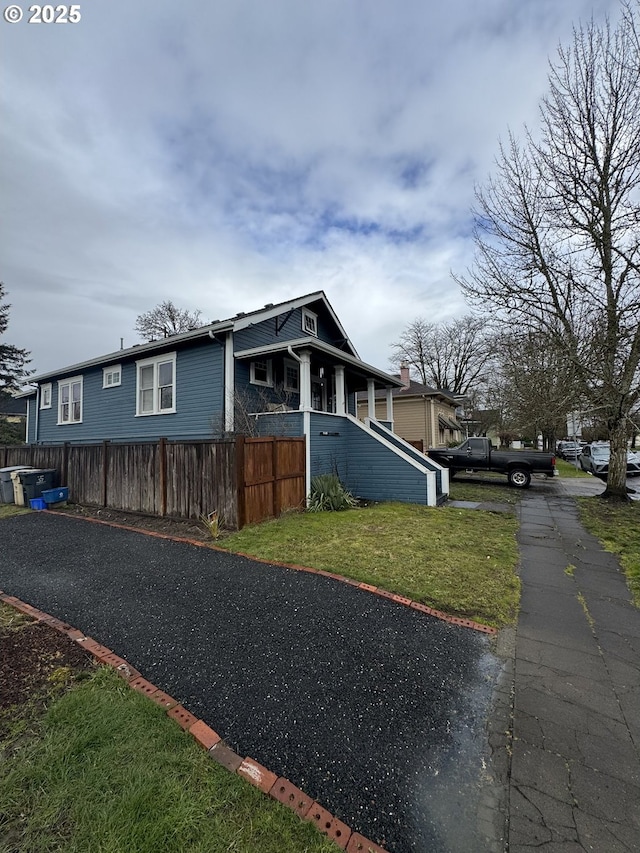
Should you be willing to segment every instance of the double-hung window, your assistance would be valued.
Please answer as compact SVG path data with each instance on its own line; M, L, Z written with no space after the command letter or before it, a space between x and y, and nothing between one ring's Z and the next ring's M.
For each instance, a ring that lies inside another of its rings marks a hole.
M81 376L71 378L59 381L58 386L58 425L82 422L82 410L83 380Z
M136 415L170 414L176 411L175 403L176 381L176 352L137 362L137 404Z

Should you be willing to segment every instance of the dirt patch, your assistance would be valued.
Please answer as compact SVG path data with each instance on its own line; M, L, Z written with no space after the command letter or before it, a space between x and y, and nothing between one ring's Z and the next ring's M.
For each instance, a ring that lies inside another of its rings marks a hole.
M4 618L0 630L0 741L7 734L15 717L23 713L25 704L34 702L44 704L70 687L83 673L92 669L95 665L92 657L67 636L45 624L25 620L6 605L0 605Z
M193 519L182 519L153 516L75 504L69 504L56 510L71 515L92 518L109 523L122 525L142 530L146 530L171 536L214 544L211 534L206 528L203 522Z

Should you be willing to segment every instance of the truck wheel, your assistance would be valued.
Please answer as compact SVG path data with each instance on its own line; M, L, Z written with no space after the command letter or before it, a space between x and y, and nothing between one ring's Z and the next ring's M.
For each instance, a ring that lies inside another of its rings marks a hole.
M508 481L510 485L519 488L525 488L529 487L531 480L531 476L528 470L517 468L509 470L508 477Z

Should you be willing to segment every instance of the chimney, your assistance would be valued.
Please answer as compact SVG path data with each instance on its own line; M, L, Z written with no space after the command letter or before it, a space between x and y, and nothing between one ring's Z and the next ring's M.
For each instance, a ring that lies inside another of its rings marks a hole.
M405 388L409 388L410 382L409 368L406 363L406 362L402 362L400 366L400 378Z

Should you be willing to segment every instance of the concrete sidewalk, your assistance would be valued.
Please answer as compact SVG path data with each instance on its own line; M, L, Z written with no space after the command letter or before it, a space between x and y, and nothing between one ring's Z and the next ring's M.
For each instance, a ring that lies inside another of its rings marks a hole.
M640 611L631 604L629 590L616 558L602 550L598 542L580 525L574 500L567 495L572 485L598 487L598 481L565 481L566 490L555 482L526 496L519 508L522 592L521 609L516 634L512 755L509 801L509 852L518 853L527 851L620 853L640 850Z

